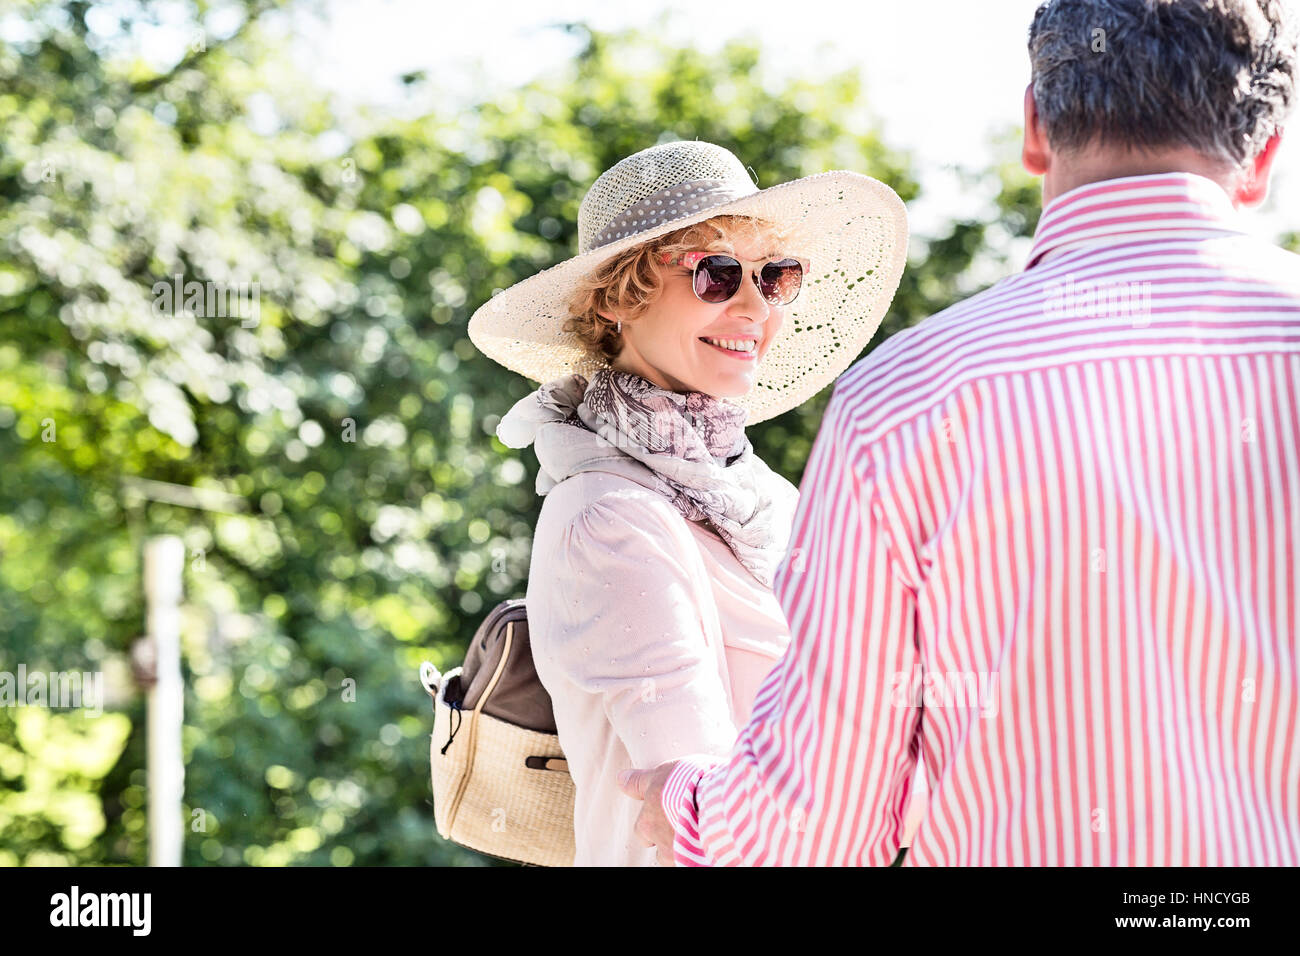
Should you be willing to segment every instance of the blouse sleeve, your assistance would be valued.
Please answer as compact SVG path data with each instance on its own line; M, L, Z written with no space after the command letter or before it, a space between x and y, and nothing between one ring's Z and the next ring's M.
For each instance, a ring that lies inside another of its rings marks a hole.
M668 503L648 495L620 494L604 496L589 504L563 528L553 550L537 555L530 571L530 590L540 586L553 610L542 650L556 669L581 690L601 697L608 720L628 751L633 766L647 767L691 753L729 754L737 734L715 649L707 642L700 603L706 592L696 585L704 571L692 534Z

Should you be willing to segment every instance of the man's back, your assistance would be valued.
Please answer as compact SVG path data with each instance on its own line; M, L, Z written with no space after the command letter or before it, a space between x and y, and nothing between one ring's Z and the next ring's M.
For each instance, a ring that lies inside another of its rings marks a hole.
M1234 230L1232 206L1219 185L1188 173L1095 182L1059 197L1046 208L1027 270L889 340L840 379L835 400L845 403L852 457L871 475L894 576L914 596L920 667L895 676L898 704L922 702L918 739L931 779L931 803L904 864L1300 864L1300 751L1297 744L1300 511L1300 258Z
M1297 26L1280 0L1047 0L1036 9L1027 38L1032 77L1024 93L1023 167L1041 180L1045 206L1026 271L890 339L839 379L808 459L786 559L773 582L792 637L725 762L694 754L628 783L638 795L661 787L659 812L643 811L645 832L671 836L679 865L887 865L897 856L918 758L928 773L930 805L902 864L1300 864L1300 674L1297 669L1300 521L1300 259L1241 233L1233 210L1263 203L1297 85Z

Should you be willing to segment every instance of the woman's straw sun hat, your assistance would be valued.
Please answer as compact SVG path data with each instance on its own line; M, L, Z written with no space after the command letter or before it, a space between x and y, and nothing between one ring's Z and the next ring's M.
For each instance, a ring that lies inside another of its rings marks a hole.
M630 248L683 227L722 215L754 217L794 231L798 249L782 250L810 261L799 297L785 308L785 323L758 367L754 388L746 395L726 399L748 409L747 425L763 421L801 404L835 379L856 358L878 328L896 290L906 259L907 233L905 206L894 191L874 178L848 171L826 172L759 190L738 158L721 146L697 141L681 141L654 146L627 157L602 174L586 193L578 213L579 254L497 293L472 315L468 329L472 344L494 361L540 384L577 372L587 376L608 364L562 328L569 318L567 305L577 282L606 260Z

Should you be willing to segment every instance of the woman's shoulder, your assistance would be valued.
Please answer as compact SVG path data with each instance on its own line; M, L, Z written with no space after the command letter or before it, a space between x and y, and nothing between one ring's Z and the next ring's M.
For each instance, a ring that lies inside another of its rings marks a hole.
M539 641L553 652L556 644L586 633L586 623L607 609L620 615L633 614L652 621L658 615L698 614L689 608L708 597L705 560L685 518L663 496L625 477L601 474L579 474L560 483L547 494L533 538L527 597L531 613L541 622ZM679 607L665 608L662 597L672 591ZM646 605L647 595L654 595L658 605Z
M538 536L554 534L573 527L578 521L588 525L594 518L606 525L628 523L643 530L647 534L688 534L684 518L663 495L628 477L606 472L584 472L572 476L556 485L544 498L537 531Z

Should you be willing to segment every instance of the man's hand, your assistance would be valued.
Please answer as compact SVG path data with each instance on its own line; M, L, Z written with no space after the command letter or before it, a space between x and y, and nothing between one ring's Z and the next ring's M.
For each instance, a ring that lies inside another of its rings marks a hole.
M675 832L662 810L662 793L666 781L678 761L668 761L650 770L626 770L621 773L618 780L620 788L628 795L644 802L635 824L634 831L644 845L657 847L656 860L660 866L675 866L674 845Z

